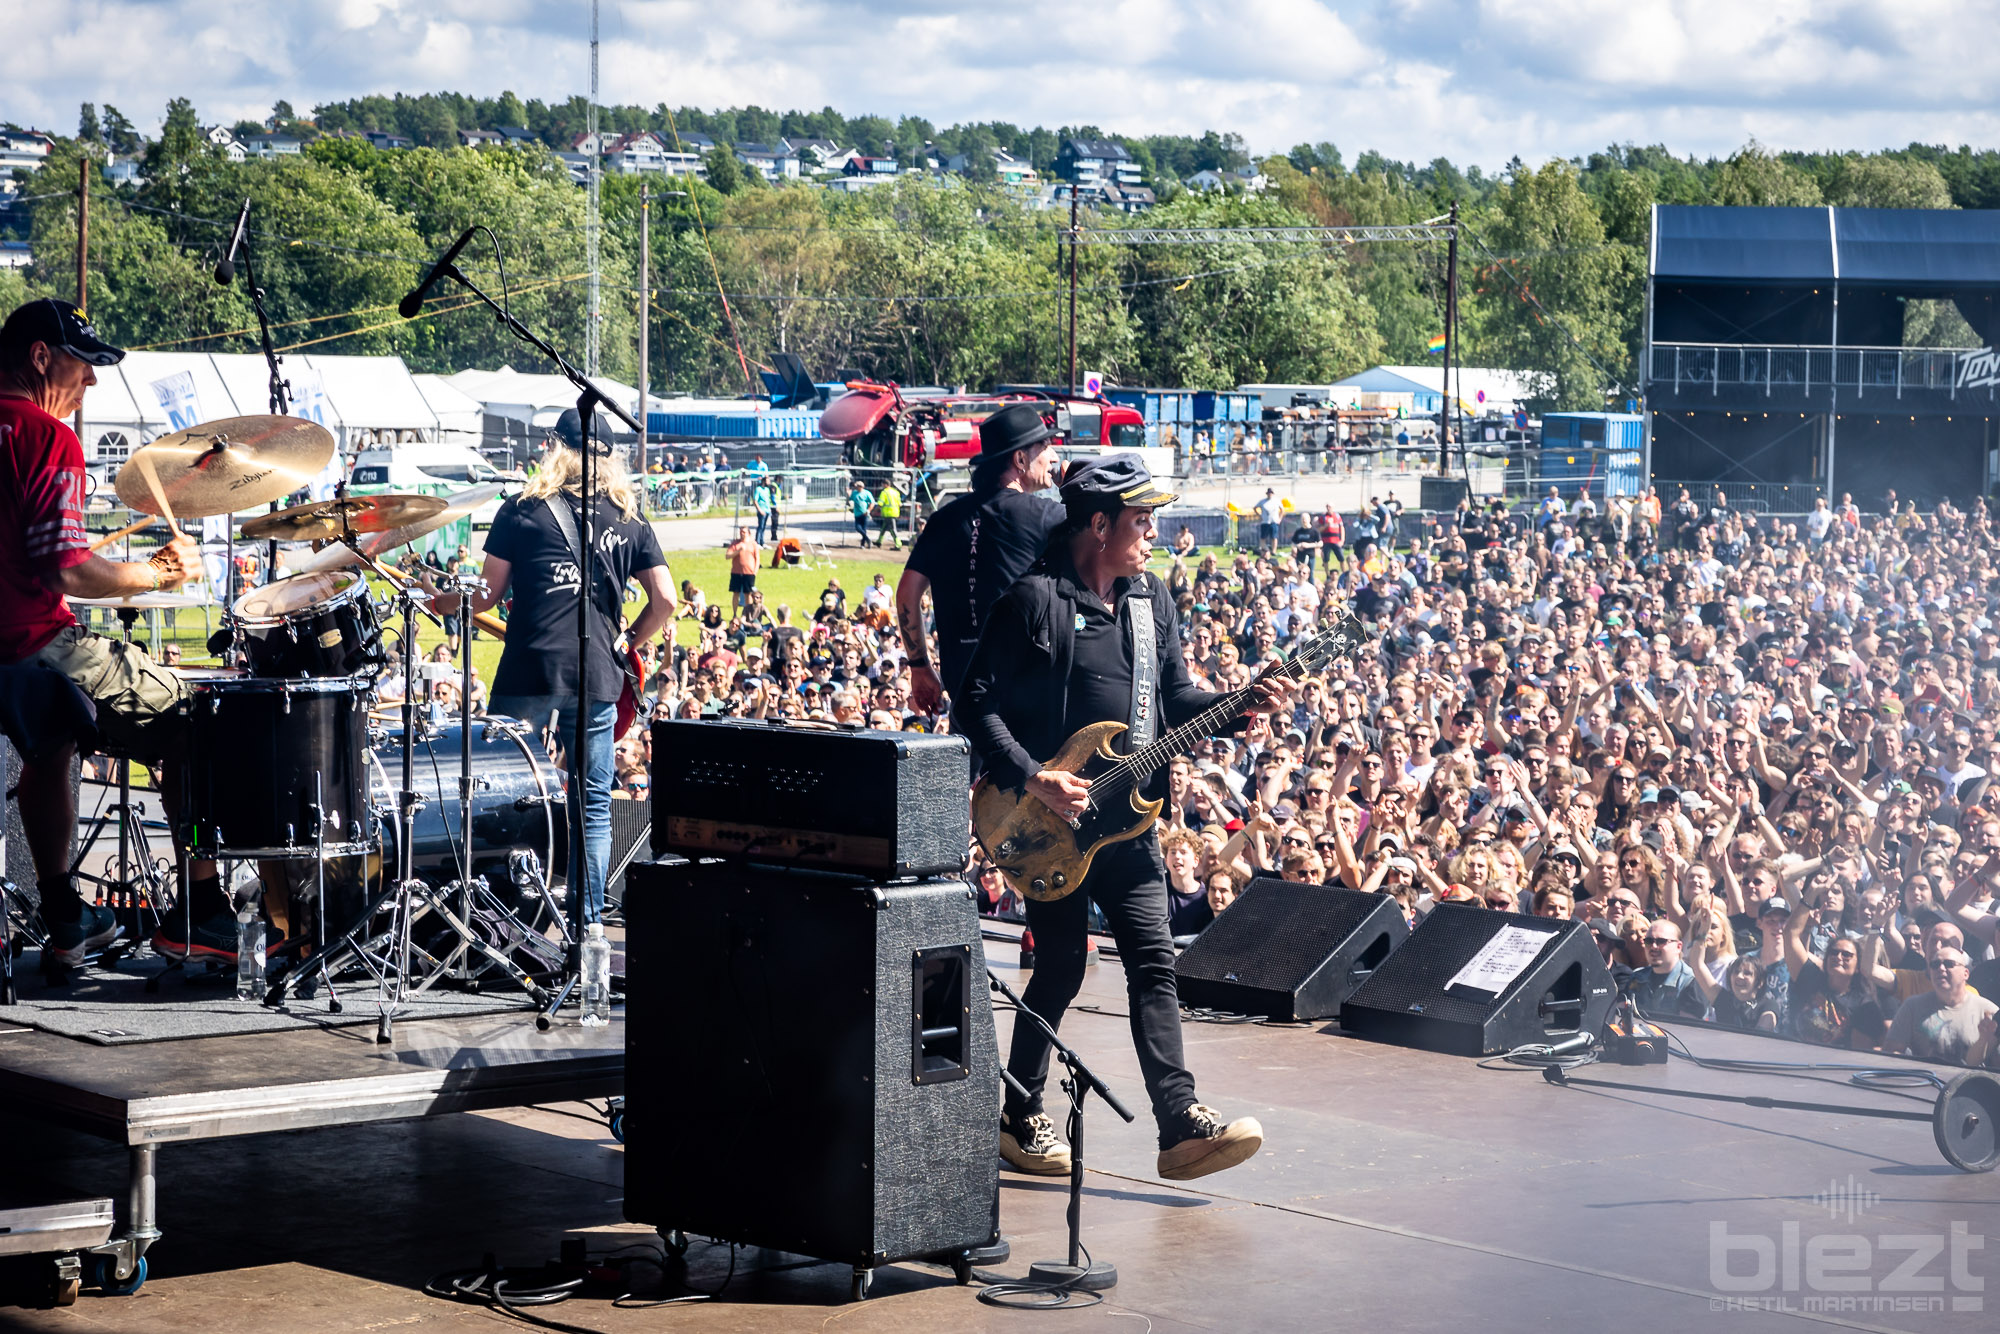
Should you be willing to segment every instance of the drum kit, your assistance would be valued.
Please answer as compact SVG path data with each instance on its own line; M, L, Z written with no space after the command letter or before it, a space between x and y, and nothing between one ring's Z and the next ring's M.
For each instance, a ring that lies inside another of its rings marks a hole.
M418 665L417 619L435 619L424 587L391 571L378 559L466 516L499 490L481 486L446 499L420 495L345 496L280 509L240 524L247 540L324 544L292 565L297 572L241 593L223 617L222 668L182 672L189 698L189 736L178 821L185 858L240 863L276 864L310 862L314 928L311 950L273 969L265 998L269 1005L325 987L329 1009L341 1009L333 978L359 966L381 989L383 1041L405 996L444 981L469 988L505 977L543 1004L541 978L559 969L569 929L547 873L565 853L563 778L531 726L508 718L471 716L471 635L465 636L456 717L421 702L429 677ZM269 416L225 419L167 435L138 449L117 473L116 493L132 509L168 522L237 513L287 497L323 471L336 446L330 432L305 418ZM71 600L117 611L127 635L141 610L204 605L200 595L155 592L116 599ZM440 592L467 600L485 589L484 580L452 571L432 581ZM383 683L401 677L400 727L379 725ZM120 877L127 876L130 795L120 763ZM359 888L343 905L344 930L330 928L329 864L342 892ZM384 575L393 591L382 607L370 595L364 570ZM400 664L385 641L385 616L400 618ZM400 785L392 785L385 759L400 756ZM445 777L455 752L457 783Z

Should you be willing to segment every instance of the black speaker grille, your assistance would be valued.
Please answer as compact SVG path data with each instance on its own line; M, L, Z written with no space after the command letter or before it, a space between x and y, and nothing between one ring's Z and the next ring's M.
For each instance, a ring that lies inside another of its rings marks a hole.
M1354 931L1379 903L1378 897L1350 894L1323 886L1260 878L1197 938L1177 963L1180 976L1220 982L1226 981L1285 991L1294 990Z
M1540 930L1539 919L1441 904L1420 926L1410 946L1393 953L1354 996L1349 1004L1389 1012L1410 1012L1411 1005L1422 1005L1422 1015L1446 1022L1482 1025L1493 1012L1494 998L1487 993L1464 989L1446 991L1446 985L1505 924ZM1561 927L1551 922L1546 933L1551 944L1559 937ZM1532 975L1532 965L1522 976Z

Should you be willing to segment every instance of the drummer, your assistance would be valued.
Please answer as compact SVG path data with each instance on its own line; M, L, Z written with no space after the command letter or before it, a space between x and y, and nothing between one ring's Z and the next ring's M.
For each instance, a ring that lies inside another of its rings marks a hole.
M0 326L0 663L39 663L63 673L96 702L98 728L112 749L147 763L165 763L185 750L184 682L141 650L94 633L79 624L65 599L117 597L175 588L202 575L198 548L179 534L144 561L113 561L92 553L84 525L85 466L80 442L66 420L78 410L98 368L116 365L126 354L100 338L82 311L64 300L45 298L20 306ZM69 848L76 826L75 797L67 777L73 746L23 769L19 790L21 817L43 898L42 913L51 934L43 965L73 967L116 938L121 929L108 910L85 904L68 869ZM229 909L213 864L197 864L197 913ZM178 809L178 775L168 763L169 783L163 795L170 809ZM233 958L235 935L230 929L223 938Z

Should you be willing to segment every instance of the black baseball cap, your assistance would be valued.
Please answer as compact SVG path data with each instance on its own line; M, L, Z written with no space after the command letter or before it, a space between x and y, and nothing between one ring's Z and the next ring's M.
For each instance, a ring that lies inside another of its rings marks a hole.
M1129 507L1155 508L1171 503L1178 496L1160 490L1138 454L1130 452L1119 452L1080 461L1069 465L1059 486L1062 503L1073 516Z
M567 408L559 417L553 429L554 438L566 449L582 453L582 426L580 414L576 408ZM612 440L609 426L605 419L606 414L597 411L592 418L593 453L599 456L608 456L612 451Z
M18 361L36 341L61 350L93 366L106 367L118 364L126 356L125 351L102 340L83 312L70 302L51 297L34 300L15 309L0 327L0 353L10 363Z

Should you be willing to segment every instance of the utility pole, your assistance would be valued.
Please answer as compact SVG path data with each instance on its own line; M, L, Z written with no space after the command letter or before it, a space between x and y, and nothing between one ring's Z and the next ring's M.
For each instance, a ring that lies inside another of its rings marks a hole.
M650 186L642 183L640 202L639 328L639 360L638 377L639 399L637 415L641 428L639 445L638 470L643 476L647 470L647 421L649 386L649 327L651 286L650 277Z
M587 132L589 147L587 174L587 209L588 313L586 339L586 374L594 377L600 373L600 350L601 300L599 267L600 257L600 194L601 144L599 140L599 4L592 0L591 13L589 89L587 115Z
M76 259L76 304L79 310L87 313L88 215L89 207L89 180L92 164L92 159L86 147L79 159L78 200L78 225ZM82 405L80 400L73 422L74 431L81 441L84 425Z
M1077 183L1072 180L1069 237L1069 265L1068 282L1069 294L1068 367L1068 391L1073 396L1077 389L1077 304L1078 198Z
M1451 376L1455 346L1455 329L1457 309L1458 231L1459 203L1454 199L1450 212L1446 281L1443 380L1444 392L1439 415L1439 450L1437 464L1439 477L1449 475L1450 423L1456 423L1456 412L1451 390Z

